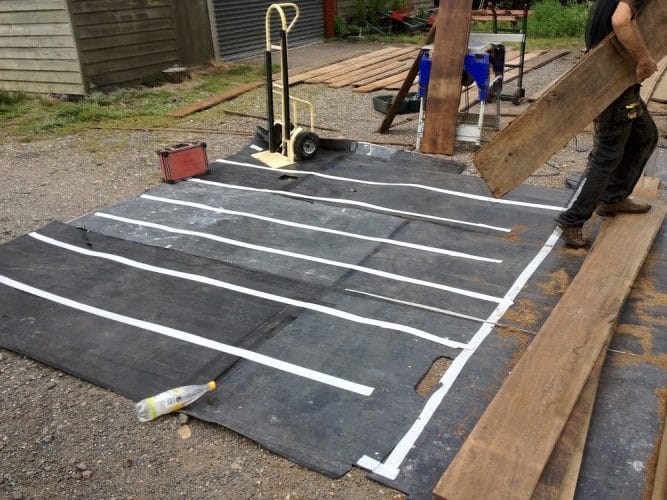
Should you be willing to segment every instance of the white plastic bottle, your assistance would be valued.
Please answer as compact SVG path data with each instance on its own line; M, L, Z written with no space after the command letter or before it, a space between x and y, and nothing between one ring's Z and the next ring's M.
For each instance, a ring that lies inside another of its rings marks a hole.
M190 385L174 388L151 397L142 400L135 405L137 418L142 422L151 421L159 416L179 410L195 401L207 392L215 389L216 385L214 381L210 381L208 384L196 385Z

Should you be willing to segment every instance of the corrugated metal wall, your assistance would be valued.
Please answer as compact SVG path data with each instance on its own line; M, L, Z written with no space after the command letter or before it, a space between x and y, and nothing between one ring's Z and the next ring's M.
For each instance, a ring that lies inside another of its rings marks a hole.
M0 90L42 93L82 94L85 90L83 83L78 56L65 0L1 0L0 5Z
M260 54L265 51L265 17L267 9L274 2L259 0L211 0L214 12L214 23L220 57L227 60L238 59L247 56ZM288 39L289 46L293 47L315 40L322 40L324 35L323 0L298 0L294 2L300 7L300 17Z
M177 63L179 59L173 19L171 0L68 0L71 18L85 78L91 88L109 86L140 79L160 72L171 65Z

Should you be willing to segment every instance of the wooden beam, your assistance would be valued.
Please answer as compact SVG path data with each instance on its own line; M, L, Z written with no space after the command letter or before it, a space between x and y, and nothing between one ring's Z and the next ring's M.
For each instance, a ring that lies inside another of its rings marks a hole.
M263 85L264 81L255 81L230 89L211 97L197 102L186 107L178 109L168 113L167 116L178 118L181 118L197 112L205 110L215 106L221 103L232 99L247 92Z
M403 83L393 100L389 110L378 130L379 133L386 133L390 127L394 119L400 105L403 101L418 74L420 61L422 52L420 51L414 61L412 66L409 70ZM430 29L425 40L425 44L432 44L435 38L436 25L434 24Z
M452 500L475 498L530 498L600 354L606 346L625 300L667 212L665 204L659 201L655 203L651 211L644 215L622 215L607 219L579 272L470 434L434 489L435 498Z
M437 17L437 29L435 37L429 86L425 112L424 131L421 143L421 152L431 153L452 155L454 151L457 117L461 91L461 79L468 42L472 13L469 0L442 0Z
M623 50L618 48L620 44L613 34L583 57L579 63L562 77L521 116L500 132L473 156L473 162L494 196L502 196L520 184L589 123L626 89L635 82L635 64ZM649 49L657 61L667 53L667 0L649 0L637 21Z
M580 468L583 458L586 440L603 365L606 358L607 345L600 353L592 371L573 410L532 495L531 500L573 500Z

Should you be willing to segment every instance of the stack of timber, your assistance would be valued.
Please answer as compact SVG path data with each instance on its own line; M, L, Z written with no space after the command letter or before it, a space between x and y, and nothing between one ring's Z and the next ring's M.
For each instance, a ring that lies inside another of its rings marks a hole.
M398 90L409 75L412 66L420 51L420 47L390 47L382 49L333 64L291 75L289 79L291 86L302 83L313 84L324 84L332 88L353 87L355 92L366 93L381 90ZM539 50L525 53L524 73L540 67L566 54L564 50L554 50L548 51ZM508 63L517 64L519 60L519 51L508 51L506 59ZM505 74L504 80L508 82L518 78L518 69L512 69ZM414 91L416 87L416 82L410 82Z
M435 498L452 500L474 498L520 498L549 499L573 497L601 369L623 303L637 275L667 212L667 206L660 200L661 192L659 180L647 177L638 187L634 193L654 200L652 210L643 216L639 224L637 215L620 215L606 220L579 272L474 428L434 489ZM664 471L657 470L655 490L660 495L664 489Z

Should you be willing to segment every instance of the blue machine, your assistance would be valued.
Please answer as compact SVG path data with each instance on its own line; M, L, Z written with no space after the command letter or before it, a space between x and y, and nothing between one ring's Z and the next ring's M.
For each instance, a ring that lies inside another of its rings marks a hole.
M499 107L500 101L499 97L502 89L502 78L504 70L505 50L504 45L487 45L480 47L469 47L464 59L464 81L467 87L474 81L478 89L478 96L480 103L480 112L478 116L468 115L478 119L477 125L463 124L458 126L457 139L475 142L479 144L484 117L485 105L490 100L495 99L498 106L497 117L500 113ZM425 103L427 95L432 64L429 47L422 50L419 66L419 79L418 94L420 101L420 107L416 148L420 149L420 143L423 132L423 123ZM490 77L493 70L493 79Z

